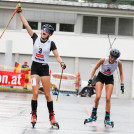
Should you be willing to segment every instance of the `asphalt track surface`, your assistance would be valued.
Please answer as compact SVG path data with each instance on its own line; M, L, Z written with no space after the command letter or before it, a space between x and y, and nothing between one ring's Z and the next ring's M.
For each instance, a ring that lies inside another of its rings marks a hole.
M111 102L112 103L111 110L111 118L114 122L114 128L113 128L109 126L105 127L104 125L105 107L105 98L101 98L98 110L98 118L96 122L88 123L84 126L84 120L90 116L92 107L93 107L94 97L91 98L87 97L65 96L66 95L59 96L59 99L60 100L56 101L56 97L57 96L53 95L52 96L54 102L55 116L60 126L60 129L52 128L49 121L48 111L47 108L46 101L43 94L40 94L38 100L38 117L36 126L33 129L30 122L31 118L30 111L31 113L31 100L32 94L20 93L14 93L0 92L0 134L104 134L102 133L111 134L134 134L134 101L132 100L120 99L112 99Z

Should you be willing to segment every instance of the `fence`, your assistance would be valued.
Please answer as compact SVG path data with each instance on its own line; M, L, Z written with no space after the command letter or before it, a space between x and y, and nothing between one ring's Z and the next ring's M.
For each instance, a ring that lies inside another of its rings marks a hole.
M80 74L79 73L77 74L72 74L64 73L62 76L61 86L60 87L60 91L65 92L78 92L78 90L80 86ZM55 88L59 90L59 86L61 75L60 73L52 73L51 76L51 85L54 89Z
M17 74L19 74L17 75L21 74L25 75L23 77L23 81L21 78L21 82L22 80L24 84L20 85L25 89L32 89L31 80L31 75L30 77L31 71L31 69L29 68L21 68L21 66L18 62L15 67L6 66L2 65L0 65L0 86L4 87L3 86L3 85L6 86L17 86L19 85L11 84L7 79L8 83L7 81L7 83L3 84L1 81L2 81L2 75L3 71L4 73L8 74L12 73L12 77ZM69 92L78 92L78 90L80 86L80 76L79 72L78 74L73 74L63 73L62 78L61 84L60 91ZM50 62L49 64L50 70L51 86L51 88L53 88L57 90L59 90L59 86L61 75L61 68L59 64L60 63ZM17 76L16 81L19 79ZM42 88L43 88L41 83L40 86ZM8 79L9 76L7 74L7 78Z

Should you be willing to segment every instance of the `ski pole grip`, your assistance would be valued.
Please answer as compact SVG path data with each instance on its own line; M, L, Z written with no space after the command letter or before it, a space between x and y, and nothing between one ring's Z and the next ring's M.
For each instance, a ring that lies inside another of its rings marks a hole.
M21 7L20 0L18 3L18 7Z
M22 12L21 5L20 1L19 3L18 1L18 8L16 12L18 13Z

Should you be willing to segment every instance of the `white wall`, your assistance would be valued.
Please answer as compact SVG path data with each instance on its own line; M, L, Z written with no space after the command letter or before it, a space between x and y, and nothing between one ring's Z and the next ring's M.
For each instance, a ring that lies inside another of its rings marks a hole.
M54 41L56 43L59 53L61 56L74 57L99 58L104 57L109 54L109 47L110 47L107 35L101 36L103 35L79 35L63 33L56 33L55 31L55 33L50 39ZM9 31L7 30L0 41L0 52L5 52L5 44L6 40L12 40L13 42L13 53L28 54L32 54L32 49L33 43L32 45L32 40L26 31L24 29L22 32L18 31ZM134 47L134 38L130 37L118 37L115 42L113 46L113 48L116 48L120 50L121 51L121 55L120 59L127 60L133 60L134 58L134 51L133 53ZM111 37L111 40L112 42L115 37L116 36ZM39 31L35 31L39 34L37 35L41 35ZM0 33L2 33L2 30L0 30Z

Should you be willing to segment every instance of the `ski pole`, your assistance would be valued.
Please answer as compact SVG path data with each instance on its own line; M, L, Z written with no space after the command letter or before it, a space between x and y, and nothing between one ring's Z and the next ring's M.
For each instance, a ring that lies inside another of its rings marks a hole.
M60 79L59 88L56 101L58 101L59 91L60 91L61 83L63 72L63 68L62 66L61 78Z
M15 15L17 10L18 9L16 9L13 14L5 28L0 37L0 39L1 39L4 33L8 27L11 21ZM18 3L18 6L20 6L20 3Z
M110 46L111 47L108 49L112 49L112 47L116 39L115 37L112 43L111 43L109 34L108 33L108 38Z
M115 37L112 43L112 47L116 39Z

